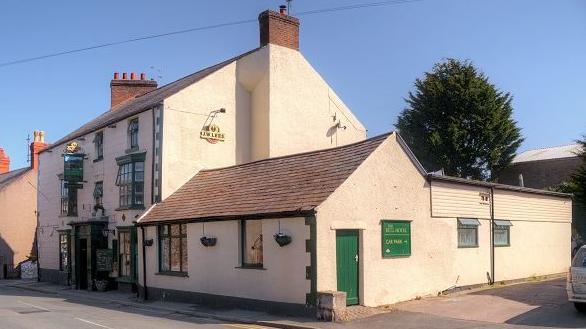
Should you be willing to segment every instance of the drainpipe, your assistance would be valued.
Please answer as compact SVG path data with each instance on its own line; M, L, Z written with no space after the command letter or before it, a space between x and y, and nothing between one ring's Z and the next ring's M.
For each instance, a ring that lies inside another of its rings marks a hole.
M40 238L39 235L39 214L38 209L36 212L35 210L36 217L35 242L35 247L37 267L37 281L41 283L41 268L40 264L39 245Z
M495 187L491 186L490 193L490 249L490 259L491 273L490 284L493 285L495 281L495 257L494 234L494 188Z
M144 299L145 301L148 300L148 295L146 281L146 257L145 250L146 252L145 243L145 235L144 226L141 226L142 244L142 255L143 279Z

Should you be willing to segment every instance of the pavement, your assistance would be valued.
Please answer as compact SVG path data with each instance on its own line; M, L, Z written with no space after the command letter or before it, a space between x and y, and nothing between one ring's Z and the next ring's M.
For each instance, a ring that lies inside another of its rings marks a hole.
M254 312L236 309L213 309L191 304L155 301L141 302L129 294L115 291L103 293L73 290L67 287L35 282L17 281L0 281L0 328L105 328L109 329L128 328L231 328L280 328L303 329L311 328L340 329L366 328L371 329L451 328L464 329L480 328L485 329L518 329L546 327L555 328L586 328L586 315L578 313L567 300L564 279L511 285L483 290L476 290L450 295L400 303L386 309L382 313L352 321L339 323L319 322L309 318L278 317L261 312Z
M568 302L565 279L558 278L553 280L523 283L473 291L467 293L450 295L406 302L395 305L396 310L420 313L462 320L477 321L495 324L520 325L534 327L571 328L586 328L586 314L577 313L572 303Z

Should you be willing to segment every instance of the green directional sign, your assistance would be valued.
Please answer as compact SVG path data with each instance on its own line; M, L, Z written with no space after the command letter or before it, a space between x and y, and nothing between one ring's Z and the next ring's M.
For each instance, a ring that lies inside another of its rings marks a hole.
M400 220L381 220L382 242L382 256L386 257L411 256L411 234L410 221Z

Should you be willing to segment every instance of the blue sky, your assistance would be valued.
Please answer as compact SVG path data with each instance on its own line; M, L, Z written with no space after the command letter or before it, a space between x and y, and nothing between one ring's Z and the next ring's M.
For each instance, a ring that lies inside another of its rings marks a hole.
M432 68L434 63L448 57L468 59L485 72L497 87L514 95L514 115L526 139L520 150L566 144L586 133L586 0L560 1L501 0L481 1L459 0L423 0L417 2L311 15L301 17L301 51L366 126L371 136L393 129L396 118L405 105L404 98L413 87L413 80ZM129 44L0 68L0 144L12 158L12 168L26 166L26 137L35 129L45 130L49 141L53 142L109 108L109 82L114 71L145 72L163 84L258 46L258 29L257 22ZM0 14L0 63L8 61L146 35L220 23L253 19L265 8L278 8L282 1L255 0L211 1L117 1L6 1ZM294 0L292 13L359 3L373 2L377 0Z

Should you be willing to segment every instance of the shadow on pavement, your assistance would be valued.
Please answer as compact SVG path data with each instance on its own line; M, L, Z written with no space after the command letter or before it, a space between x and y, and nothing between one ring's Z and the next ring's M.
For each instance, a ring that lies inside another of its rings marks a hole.
M505 321L508 324L548 327L569 328L586 328L586 314L581 314L575 310L573 304L568 301L566 291L566 284L565 279L555 279L557 280L514 285L496 289L487 290L471 293L471 295L477 295L494 296L523 303L529 305L536 306L536 308Z
M118 303L113 301L101 300L90 298L84 299L83 296L79 296L72 297L56 293L35 291L6 286L0 286L0 295L5 296L28 297L54 298L57 300L68 303L93 307L119 312L123 312L136 315L161 318L169 320L186 322L196 324L218 324L222 322L218 320L208 318L198 317L177 312L135 307L122 303Z

